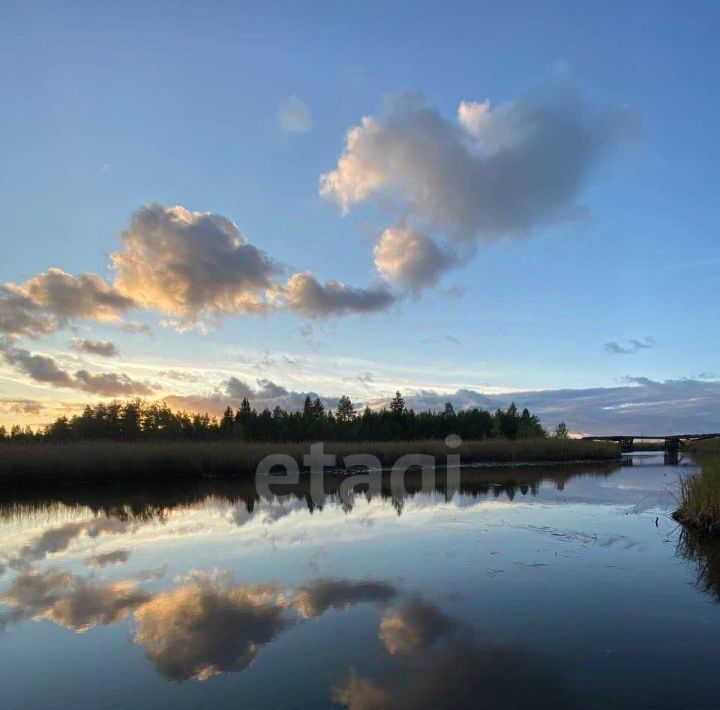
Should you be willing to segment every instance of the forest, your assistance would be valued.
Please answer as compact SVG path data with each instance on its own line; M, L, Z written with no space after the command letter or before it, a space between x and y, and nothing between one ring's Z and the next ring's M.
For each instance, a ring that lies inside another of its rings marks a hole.
M257 442L297 442L311 440L342 441L381 441L441 439L450 434L455 434L466 440L543 438L549 436L537 417L524 408L520 413L514 403L505 410L499 409L493 413L475 408L456 412L449 401L441 412L426 411L416 412L407 406L399 390L387 407L375 411L366 406L360 413L348 396L341 396L334 412L326 408L321 399L307 397L302 411L287 412L279 407L257 411L246 398L236 410L228 406L220 418L172 410L164 403L136 399L125 402L117 401L86 406L81 414L70 417L63 416L37 431L15 425L9 432L0 426L0 442L150 441L178 441L187 440L210 441L231 440ZM567 428L561 423L553 434L559 438L567 438Z

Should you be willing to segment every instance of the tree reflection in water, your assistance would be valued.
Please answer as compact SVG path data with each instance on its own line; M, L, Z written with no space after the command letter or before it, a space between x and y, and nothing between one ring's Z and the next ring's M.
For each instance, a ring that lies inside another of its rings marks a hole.
M37 512L50 512L53 507L87 507L95 514L125 522L132 521L165 520L173 510L198 504L213 499L235 505L242 504L250 515L258 503L272 503L284 496L303 501L310 512L317 508L311 496L309 477L302 477L298 485L277 487L277 495L268 498L260 495L252 482L241 480L215 480L199 483L185 482L155 486L149 483L143 485L95 486L62 486L54 488L16 490L11 488L0 490L0 521L10 521L14 518ZM487 467L463 469L459 484L449 484L441 468L436 473L434 486L431 490L423 489L421 473L409 469L405 476L402 497L392 490L389 475L384 475L378 496L392 504L398 515L402 514L405 500L424 494L439 493L449 499L456 493L475 498L504 496L510 502L518 496L537 496L541 484L562 490L569 481L580 476L608 477L620 468L618 464L569 464L560 466ZM374 497L367 491L367 485L358 485L346 500L340 502L338 490L347 477L337 473L325 476L326 504L341 503L345 512L352 512L354 496Z

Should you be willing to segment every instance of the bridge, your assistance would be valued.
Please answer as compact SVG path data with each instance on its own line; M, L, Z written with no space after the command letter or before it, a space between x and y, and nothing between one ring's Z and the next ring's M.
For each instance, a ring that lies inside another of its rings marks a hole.
M634 452L634 440L651 441L662 441L664 450L667 454L676 455L679 450L681 441L698 441L707 439L720 438L720 433L709 433L707 434L684 434L662 435L616 435L594 436L587 436L581 437L585 440L604 441L613 441L621 444L621 452Z

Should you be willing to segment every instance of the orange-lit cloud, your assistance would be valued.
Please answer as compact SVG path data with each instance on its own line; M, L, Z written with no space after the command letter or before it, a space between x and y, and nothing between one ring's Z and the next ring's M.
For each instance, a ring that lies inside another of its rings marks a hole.
M181 206L168 207L152 204L136 210L122 236L124 249L113 254L111 258L117 272L115 286L119 292L146 308L177 317L183 325L193 325L204 319L213 320L228 314L261 313L269 310L264 295L271 286L271 277L279 269L265 253L248 242L234 223L219 214L192 212Z

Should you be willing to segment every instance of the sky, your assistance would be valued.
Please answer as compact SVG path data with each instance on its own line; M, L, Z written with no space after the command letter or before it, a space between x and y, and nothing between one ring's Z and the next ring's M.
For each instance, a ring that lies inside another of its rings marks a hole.
M399 387L415 407L532 404L547 427L564 419L572 431L586 433L720 431L718 176L720 105L718 82L720 11L714 3L482 2L143 3L17 2L4 2L0 27L0 196L0 423L41 425L103 398L142 396L193 410L216 412L248 395L256 406L295 406L311 391L333 404L342 393L378 407Z

